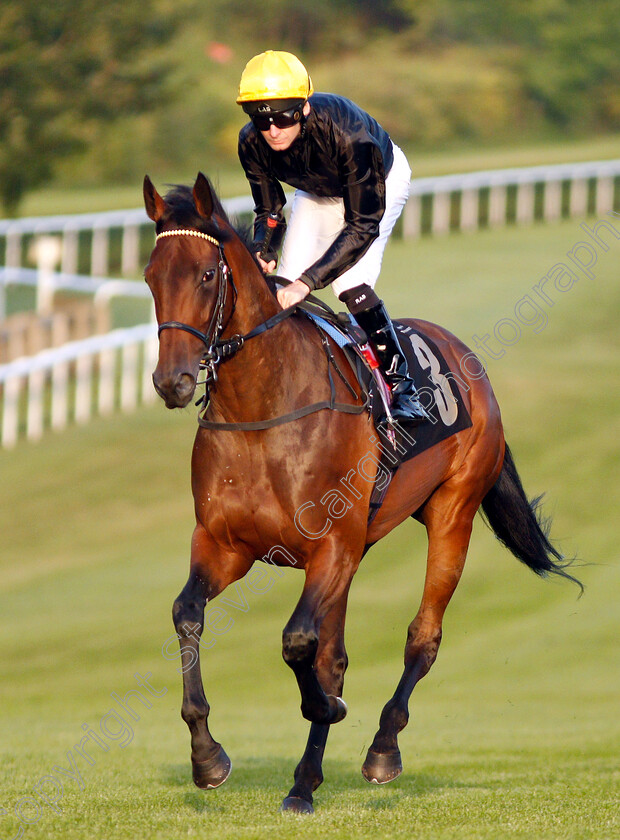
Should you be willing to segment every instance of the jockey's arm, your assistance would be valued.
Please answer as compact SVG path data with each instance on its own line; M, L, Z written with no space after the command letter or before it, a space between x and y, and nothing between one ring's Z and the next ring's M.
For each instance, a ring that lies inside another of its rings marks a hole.
M309 287L311 291L325 287L358 261L366 252L379 233L379 225L385 211L385 176L380 153L372 142L359 142L346 144L339 161L343 190L344 212L345 225L334 241L320 258L302 274L301 278Z
M277 262L277 256L286 228L286 221L284 217L283 210L286 201L281 184L275 179L269 177L266 173L263 164L252 154L252 150L240 141L238 149L240 160L250 186L254 204L255 218L253 232L253 250L258 256L262 251L267 235L269 214L275 214L277 218L277 227L272 231L268 250L263 259L259 257L259 262L263 270L273 271Z

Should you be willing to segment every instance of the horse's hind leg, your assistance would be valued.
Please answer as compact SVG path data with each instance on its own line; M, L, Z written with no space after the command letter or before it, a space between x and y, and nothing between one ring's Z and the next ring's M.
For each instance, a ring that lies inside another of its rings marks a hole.
M318 648L314 668L323 689L328 695L341 697L343 688L344 676L348 662L344 642L344 627L346 615L347 592L326 617L321 627ZM330 728L329 724L312 723L305 751L294 773L294 784L282 805L282 811L292 811L298 813L312 813L313 793L323 781L322 766L324 751Z
M405 668L395 692L382 711L379 728L369 749L361 772L369 782L381 784L391 781L402 772L402 764L397 740L398 734L406 725L409 717L408 702L413 689L418 681L427 674L435 660L441 639L443 615L462 573L471 533L472 521L478 506L472 502L471 495L460 492L456 476L437 490L425 507L423 520L427 528L429 540L426 578L420 607L416 616L409 627L405 651ZM459 497L467 497L463 503Z
M183 697L181 714L190 729L193 779L198 787L205 789L217 787L225 782L230 773L231 763L222 746L212 738L208 725L209 706L204 691L200 666L200 647L207 648L213 645L212 641L206 644L201 640L204 623L204 611L207 600L211 600L231 583L244 575L252 564L239 557L221 557L210 553L211 546L204 531L198 526L194 532L191 569L187 583L174 603L173 618L181 651L181 668L183 676Z

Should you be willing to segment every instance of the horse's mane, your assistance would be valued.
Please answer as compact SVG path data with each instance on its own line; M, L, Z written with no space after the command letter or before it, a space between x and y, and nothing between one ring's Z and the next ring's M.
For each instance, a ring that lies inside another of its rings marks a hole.
M214 204L213 217L207 220L198 213L195 206L192 187L185 185L172 185L165 197L166 212L157 225L158 230L168 222L172 222L178 227L196 229L214 237L223 242L229 241L232 237L231 233L223 229L218 223L216 216L220 219L236 233L251 254L252 230L251 225L240 223L232 224L225 210L210 181L209 182Z
M197 229L219 240L222 244L232 240L234 233L238 236L254 261L258 265L253 245L253 226L247 223L239 222L232 224L210 180L209 182L214 205L212 219L206 219L197 212L195 205L192 187L185 185L172 185L164 199L166 207L166 211L155 227L159 233L166 223L173 222L176 227ZM276 293L275 282L265 275L265 281L272 294ZM216 216L227 225L228 231L219 225Z

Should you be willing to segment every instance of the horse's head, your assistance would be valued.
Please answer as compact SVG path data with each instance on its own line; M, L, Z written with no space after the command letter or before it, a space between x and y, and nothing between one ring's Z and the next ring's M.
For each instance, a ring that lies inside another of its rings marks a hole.
M156 244L145 271L145 278L154 297L157 320L160 326L160 348L158 365L153 375L154 386L169 408L186 407L194 393L201 359L207 346L218 337L218 333L229 316L233 303L226 274L227 269L222 246L231 236L230 229L225 223L225 214L206 177L200 172L193 187L175 187L162 199L147 175L144 181L144 197L147 214L156 224Z

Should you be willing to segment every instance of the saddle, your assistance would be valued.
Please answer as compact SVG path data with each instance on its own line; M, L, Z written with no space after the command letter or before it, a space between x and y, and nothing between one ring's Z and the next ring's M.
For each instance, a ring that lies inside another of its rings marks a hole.
M378 448L378 456L368 455L375 463L376 471L368 518L369 524L380 508L392 478L402 463L415 457L440 442L473 425L460 390L470 390L461 373L450 370L440 350L428 335L407 324L393 321L401 349L407 359L409 370L430 420L408 431L399 424L393 426L385 421L389 417L390 389L382 376L366 335L349 313L336 313L320 300L309 295L298 307L326 337L330 338L342 349L356 375L358 385L367 400L375 427L375 435L368 441Z

